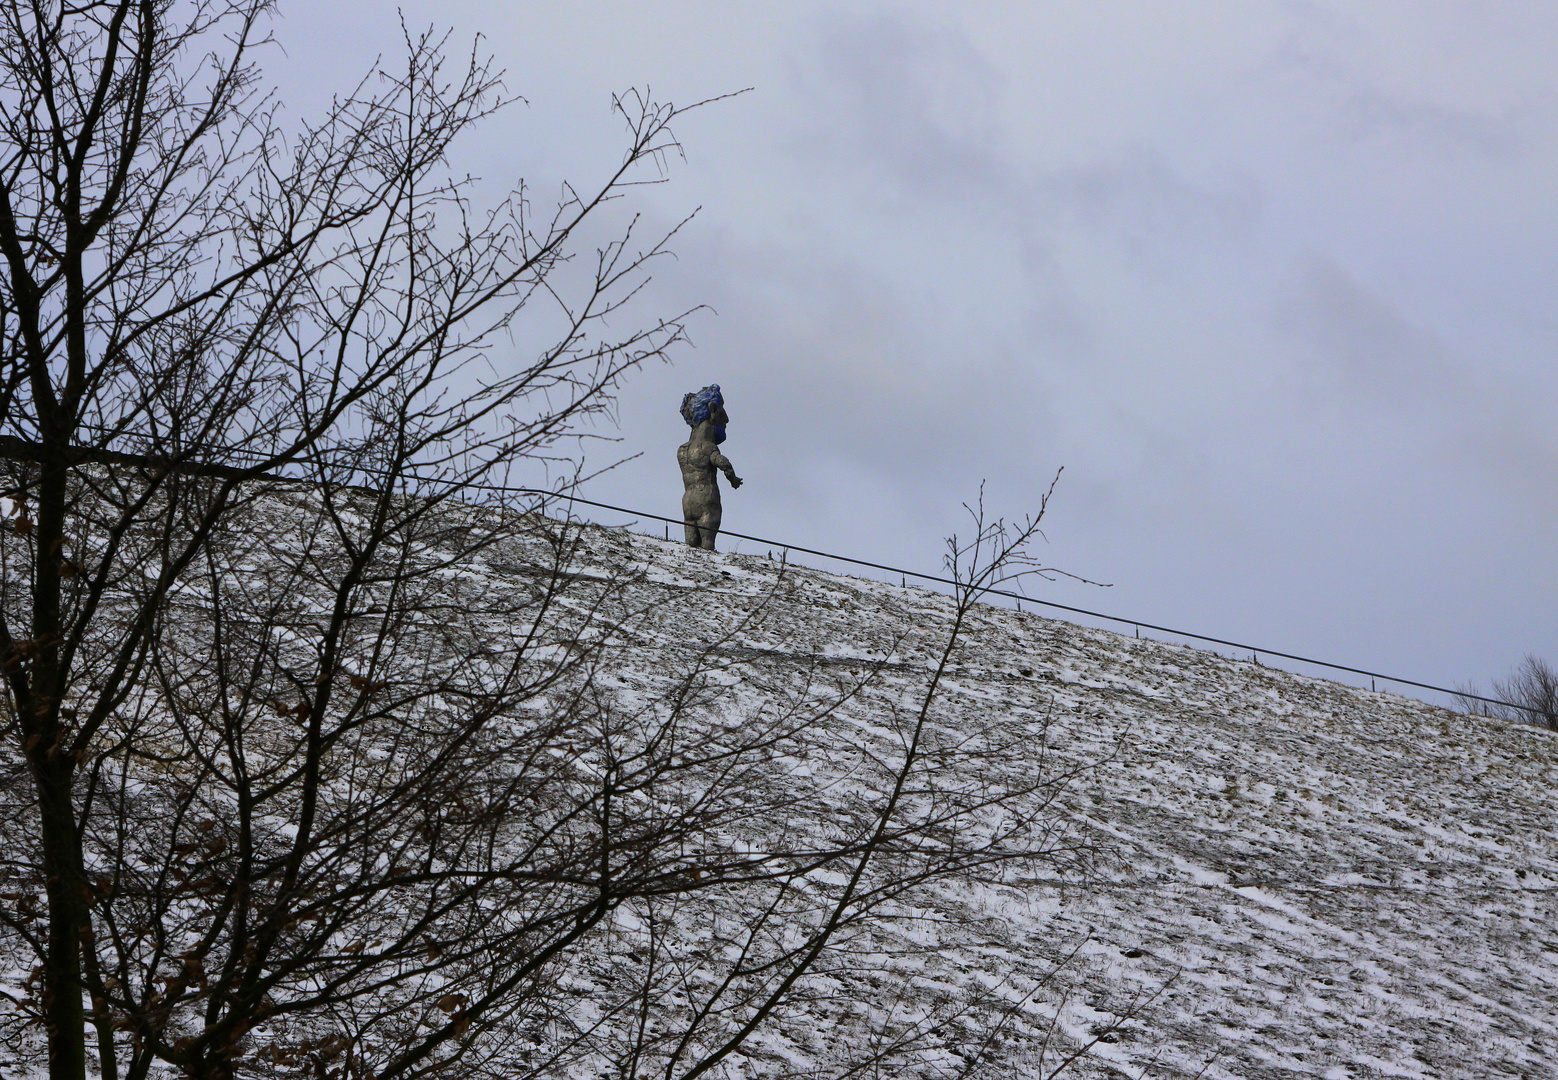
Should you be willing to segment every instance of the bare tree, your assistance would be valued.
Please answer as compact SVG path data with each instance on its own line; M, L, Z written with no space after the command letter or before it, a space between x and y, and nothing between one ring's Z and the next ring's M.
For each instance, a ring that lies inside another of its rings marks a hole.
M1491 701L1480 696L1475 686L1468 687L1457 699L1468 714L1546 727L1558 732L1558 673L1544 659L1529 653L1506 679L1494 680L1489 694L1498 701Z
M257 497L251 479L284 471L326 486L370 482L379 500L343 516L334 502L317 517L299 554L329 568L336 606L310 642L316 673L288 688L312 749L304 771L317 770L340 694L333 680L353 631L358 592L384 584L387 539L402 559L437 500L403 501L432 482L449 499L521 462L542 463L578 418L606 407L618 375L679 339L677 319L604 340L594 331L635 289L660 246L634 250L630 233L605 246L567 294L559 275L580 225L675 144L669 127L678 111L637 100L619 103L630 130L623 160L593 191L566 194L551 216L533 222L523 191L493 212L476 212L444 162L450 142L504 103L497 72L479 58L449 70L435 37L408 37L404 68L375 70L311 129L284 134L251 60L271 5L263 0L121 0L64 6L35 0L0 10L0 427L14 469L0 626L9 734L26 763L30 867L46 896L12 921L35 950L52 1077L83 1076L83 984L90 990L105 1073L112 1065L110 1026L126 1021L138 1045L195 1069L248 1021L217 1007L191 1050L162 1046L148 1005L94 969L92 905L117 886L117 872L92 865L93 816L116 755L195 753L165 744L182 721L176 705L191 675L169 672L169 629L195 580L232 585L237 524ZM515 367L489 362L489 342L535 299L558 300L560 334L542 354ZM308 797L277 887L295 892L318 809ZM260 993L230 966L214 999ZM239 879L231 918L244 925L256 882ZM143 694L160 677L163 696L153 708Z
M449 67L438 37L408 35L404 68L375 70L311 129L283 132L251 60L271 5L263 0L111 0L62 7L34 0L0 9L0 438L10 515L0 536L0 668L5 684L0 830L0 948L31 979L0 1014L0 1037L14 1060L46 1062L51 1080L142 1080L159 1061L191 1077L531 1075L584 1058L632 1075L696 1076L718 1067L853 948L896 900L933 882L1072 856L1044 809L1063 777L1035 774L1001 724L952 734L935 723L938 687L973 604L1020 561L1037 521L1011 531L978 517L973 544L954 547L955 622L937 666L910 675L919 698L882 697L880 735L843 752L827 720L883 680L882 663L841 681L770 663L752 645L773 605L755 594L713 631L673 595L653 599L629 551L615 552L506 487L512 477L542 487L583 416L609 407L618 378L681 339L681 317L602 337L666 241L635 247L631 227L581 267L568 263L586 222L675 148L676 109L629 96L617 104L628 129L622 164L536 220L524 193L481 213L445 162L449 143L505 103L497 72L479 59ZM549 347L512 365L491 344L540 301L559 330ZM883 1035L877 1060L907 1053L942 1021L929 1017ZM625 655L656 639L656 679L639 686ZM688 628L669 649L653 629L679 619ZM608 979L579 1001L584 976Z
M1046 810L1068 777L1034 760L1031 731L991 722L950 730L933 708L965 621L1012 552L968 570L966 559L1003 543L998 524L957 550L955 624L932 667L885 677L882 662L839 680L745 643L764 637L785 574L715 614L700 594L658 597L610 544L534 514L311 484L263 485L266 492L233 509L160 613L136 681L122 692L74 791L85 888L83 971L101 1074L143 1078L158 1059L190 1075L418 1076L460 1065L462 1075L532 1076L583 1058L624 1075L700 1076L738 1051L756 1030L814 1004L818 975L858 985L864 1010L884 991L860 982L882 925L917 889L1080 858ZM993 1003L947 1001L882 1030L856 1053L884 1065L914 1060L941 1031ZM13 944L43 955L40 849L22 834L25 855L5 861ZM48 1010L45 987L24 998L8 1042L19 1058ZM863 741L831 721L866 694L877 737ZM10 784L4 820L34 824L36 789ZM108 599L117 611L137 611L155 578L147 574ZM226 482L176 476L168 487L197 504ZM379 553L364 564L339 537L355 528L373 538ZM112 490L114 468L76 470L82 483ZM687 633L688 623L734 615L721 633Z

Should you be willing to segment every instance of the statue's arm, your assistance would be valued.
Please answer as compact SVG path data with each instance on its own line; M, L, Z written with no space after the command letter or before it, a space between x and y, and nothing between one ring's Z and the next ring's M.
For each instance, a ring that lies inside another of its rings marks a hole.
M729 481L732 489L739 488L743 482L735 473L731 461L716 449L712 454L710 459L711 463L723 472Z

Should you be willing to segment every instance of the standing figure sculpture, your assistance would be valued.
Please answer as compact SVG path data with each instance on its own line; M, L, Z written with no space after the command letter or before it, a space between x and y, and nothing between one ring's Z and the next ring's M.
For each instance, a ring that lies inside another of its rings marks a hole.
M711 551L715 550L715 539L721 524L722 510L716 470L724 472L734 490L743 482L734 472L732 464L718 449L718 444L725 440L728 421L719 384L712 384L697 392L684 395L680 414L692 429L689 440L677 449L677 456L685 488L682 504L687 545Z

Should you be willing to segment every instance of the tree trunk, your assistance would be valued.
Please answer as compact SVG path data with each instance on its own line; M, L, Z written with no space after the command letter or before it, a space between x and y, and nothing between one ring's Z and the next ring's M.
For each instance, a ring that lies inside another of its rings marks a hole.
M38 489L38 518L33 573L32 647L37 651L23 708L31 713L30 757L37 790L49 926L44 975L44 1009L49 1046L49 1080L85 1080L85 1025L80 932L86 913L81 853L72 790L74 765L60 711L61 580L58 566L62 554L68 470L62 448L68 437L45 422Z
M85 907L71 794L71 766L58 744L37 750L40 759L53 754L54 761L41 761L36 771L49 923L43 987L48 1040L50 1080L85 1080L85 1019L83 1007L80 928Z

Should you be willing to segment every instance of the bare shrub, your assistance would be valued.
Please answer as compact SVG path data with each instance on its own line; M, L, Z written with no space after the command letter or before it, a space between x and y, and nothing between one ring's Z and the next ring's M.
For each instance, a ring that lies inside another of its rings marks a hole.
M1467 686L1457 698L1466 714L1541 726L1558 732L1558 673L1544 659L1529 653L1506 679L1494 680L1488 696L1499 700L1490 701L1479 695L1476 686Z

